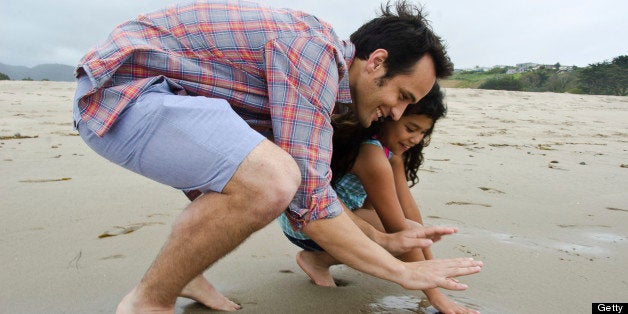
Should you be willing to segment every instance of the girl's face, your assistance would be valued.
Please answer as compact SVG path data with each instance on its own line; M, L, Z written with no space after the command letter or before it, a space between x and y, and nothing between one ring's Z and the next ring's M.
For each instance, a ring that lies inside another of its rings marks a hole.
M384 122L380 136L381 143L396 155L400 155L412 147L420 143L423 139L426 133L433 125L432 119L425 115L410 114L410 115L403 116L397 121L392 121L388 120Z

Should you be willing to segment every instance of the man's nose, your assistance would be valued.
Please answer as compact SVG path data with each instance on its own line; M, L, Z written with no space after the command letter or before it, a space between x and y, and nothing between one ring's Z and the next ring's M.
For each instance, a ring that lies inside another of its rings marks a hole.
M396 106L391 108L390 113L391 118L396 121L400 119L408 105L409 104L404 104L402 105Z

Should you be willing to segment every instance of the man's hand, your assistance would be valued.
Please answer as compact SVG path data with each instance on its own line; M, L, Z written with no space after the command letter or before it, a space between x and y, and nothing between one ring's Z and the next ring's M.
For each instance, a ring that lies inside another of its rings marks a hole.
M424 227L417 223L413 228L394 233L381 235L382 239L377 242L394 256L402 254L416 248L425 248L440 240L442 236L456 233L459 229L452 227L444 227L440 226Z
M468 287L454 278L479 272L482 267L482 262L467 258L440 260L431 260L408 263L402 262L388 253L382 246L380 242L376 243L367 237L352 221L344 211L337 217L311 221L302 230L338 261L358 270L376 277L394 282L407 289L422 290L438 287L453 290L463 290ZM428 237L437 238L446 234L456 233L456 228L446 227L430 227L423 229L415 228L392 234L377 233L388 240L387 248L397 252L402 252L424 245L429 245L433 241Z
M460 283L455 277L468 275L480 272L483 265L482 261L476 261L471 258L457 258L455 259L440 259L409 263L405 263L406 270L404 272L399 284L406 289L417 290L424 290L439 287L450 290L464 290L468 288L467 284Z

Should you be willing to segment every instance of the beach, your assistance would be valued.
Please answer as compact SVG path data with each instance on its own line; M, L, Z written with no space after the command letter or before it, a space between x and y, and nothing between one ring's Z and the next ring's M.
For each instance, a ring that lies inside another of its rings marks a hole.
M593 302L628 302L628 101L628 97L518 92L449 88L445 91L449 115L437 124L429 147L424 150L426 160L419 173L420 182L411 190L421 208L425 224L455 226L460 232L435 243L432 249L436 258L471 257L485 262L482 272L459 279L470 286L466 291L446 292L454 301L485 313L589 313ZM72 101L75 83L57 82L0 81L0 196L0 265L0 313L113 313L120 299L139 281L169 234L171 225L188 203L183 193L151 181L108 162L89 149L72 126ZM216 263L204 274L222 293L243 306L241 313L434 313L421 291L408 291L395 284L366 275L345 266L332 267L332 274L342 285L334 289L315 286L293 260L299 249L284 237L276 221L256 233L233 252ZM213 312L188 299L178 298L176 313L206 313Z

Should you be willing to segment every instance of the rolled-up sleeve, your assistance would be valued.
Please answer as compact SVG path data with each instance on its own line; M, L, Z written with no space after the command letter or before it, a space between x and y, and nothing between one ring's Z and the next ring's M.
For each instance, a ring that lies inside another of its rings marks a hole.
M265 47L265 57L269 102L275 143L292 155L300 168L302 180L301 185L289 207L287 214L294 230L301 230L309 221L334 217L341 213L342 209L335 192L330 186L331 176L332 135L333 131L330 120L338 89L340 73L339 67L344 61L334 46L317 38L280 38L267 43Z

